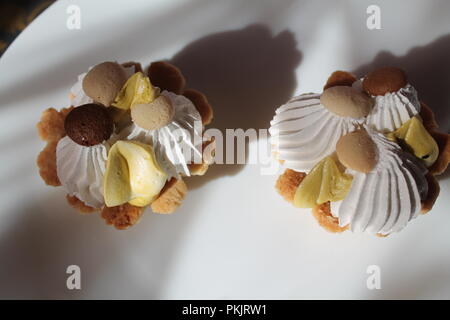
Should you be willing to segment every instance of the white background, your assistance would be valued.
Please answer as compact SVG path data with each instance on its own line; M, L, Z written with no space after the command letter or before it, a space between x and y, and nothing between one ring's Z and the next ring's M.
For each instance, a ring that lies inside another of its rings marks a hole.
M262 176L258 165L224 165L212 167L206 176L187 180L190 190L183 204L175 214L165 216L146 213L139 224L124 232L106 226L98 215L81 216L66 204L63 189L45 186L38 174L34 159L45 144L38 139L35 125L45 107L67 107L69 87L87 67L106 60L137 60L147 66L153 60L168 59L180 67L187 77L188 86L204 91L216 109L213 126L220 128L267 128L276 107L298 93L320 91L330 73L337 69L354 71L360 76L375 66L394 65L405 68L421 96L435 111L442 129L448 132L450 125L450 1L432 1L223 1L201 0L167 1L62 1L57 2L35 20L15 41L0 60L0 298L246 298L250 299L353 298L450 298L450 204L448 171L441 179L441 195L431 213L414 221L402 232L383 239L363 234L329 234L319 227L311 215L288 204L274 191L275 175ZM66 267L72 264L80 265L82 273L82 290L66 290ZM366 9L370 3L381 7L382 30L368 30ZM67 7L75 3L81 8L81 30L66 29ZM378 265L381 270L381 290L367 290L368 265Z

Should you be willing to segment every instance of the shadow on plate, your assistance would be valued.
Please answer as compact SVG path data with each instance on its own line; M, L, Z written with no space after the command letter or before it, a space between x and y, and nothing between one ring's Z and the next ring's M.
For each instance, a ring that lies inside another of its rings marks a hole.
M125 298L136 299L154 299L161 298L170 275L171 266L175 261L181 238L189 228L189 224L195 217L197 211L193 202L186 200L177 213L169 216L152 214L147 210L139 224L125 231L119 231L110 226L106 226L103 220L96 214L80 215L65 202L64 193L42 186L49 189L49 196L23 205L19 205L10 212L10 217L15 216L0 237L0 256L3 257L0 266L0 299L121 299ZM65 272L69 265L78 265L81 270L81 290L69 290L65 284L69 275Z
M289 31L284 31L274 36L266 26L258 24L249 26L241 30L229 31L208 35L189 44L169 61L180 68L187 80L187 87L197 89L205 93L214 108L214 119L211 126L218 129L223 133L228 129L241 128L245 130L251 128L257 129L268 128L269 122L272 118L275 108L290 99L296 87L295 71L301 60L302 54L298 50L293 33ZM212 165L206 177L195 177L188 180L190 189L199 187L209 180L228 175L235 175L244 165L219 165Z

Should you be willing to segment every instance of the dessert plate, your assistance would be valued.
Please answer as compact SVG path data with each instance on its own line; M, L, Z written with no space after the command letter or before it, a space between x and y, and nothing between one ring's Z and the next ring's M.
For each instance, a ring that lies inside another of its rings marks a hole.
M267 145L267 130L274 109L296 94L307 92L319 92L331 72L338 69L351 71L359 75L382 65L393 65L405 69L420 98L434 110L442 131L449 132L450 22L447 15L450 5L447 1L428 3L421 1L378 1L378 8L370 7L372 1L216 1L198 0L150 1L70 1L60 0L40 15L15 41L0 59L0 257L0 298L70 298L227 299L337 299L450 298L450 263L448 233L450 226L450 173L440 176L441 194L431 212L413 221L401 232L382 239L364 234L330 234L319 228L308 210L295 209L273 191L277 175L255 159ZM98 215L80 215L65 202L63 189L44 186L34 161L45 144L38 138L35 126L42 111L49 107L62 108L69 103L68 92L79 74L101 61L140 61L146 67L150 62L165 59L178 66L186 76L188 87L199 89L207 95L214 108L216 120L210 125L221 130L237 128L257 130L249 142L247 164L215 164L205 176L189 179L187 198L173 215L159 215L148 212L139 224L128 230L119 231L107 226ZM81 288L70 290L66 284L75 264L80 269ZM380 9L381 29L373 29L373 15ZM406 9L409 19L402 18Z

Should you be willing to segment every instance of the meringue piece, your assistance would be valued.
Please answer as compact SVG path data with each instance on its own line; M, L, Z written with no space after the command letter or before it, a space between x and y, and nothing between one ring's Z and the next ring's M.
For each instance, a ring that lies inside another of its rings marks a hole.
M103 178L105 171L108 150L110 146L109 142L88 147L82 146L74 142L67 135L58 142L56 152L57 174L61 183L69 194L75 196L87 205L95 208L99 208L104 204L103 193Z
M142 104L138 104L134 105L131 109L131 115L132 121L142 128L146 130L154 130L159 129L165 126L171 122L175 114L175 110L169 99L164 96L160 96L150 103Z
M357 129L360 125L364 123L365 118L357 119L346 117L341 117L331 112L320 103L320 94L307 94L295 97L287 103L276 110L276 114L271 122L270 132L273 152L277 153L280 160L284 160L286 167L299 171L308 171L321 160L334 152L336 144L340 137Z
M437 159L439 154L439 148L436 142L423 125L422 121L416 116L409 120L398 129L386 136L390 139L399 139L406 147L410 151L418 158L422 160L424 164L428 167L432 166Z
M151 203L159 193L164 186L167 180L167 176L157 162L153 151L150 146L133 141L117 141L112 147L108 156L107 167L104 181L105 197L106 206L117 206L127 202L136 206L145 206Z
M64 122L64 128L67 135L75 142L84 146L91 146L99 144L110 138L114 130L114 123L105 107L97 104L92 103L73 108L67 115Z
M107 107L110 106L113 101L127 80L127 75L123 67L116 62L103 62L90 69L82 81L82 88L87 95L95 101Z
M364 77L362 85L364 91L373 96L381 96L385 94L391 92L396 92L407 84L407 77L405 73L402 69L395 67L381 67L369 73Z
M84 92L82 84L87 72L79 75L77 79L77 82L71 87L69 96L70 98L71 106L77 107L78 106L86 104L93 103L94 101ZM128 67L123 67L126 74L127 79L133 75L134 73L134 66L126 66ZM89 67L88 71L89 71L93 68Z
M408 84L398 91L379 96L374 96L375 104L371 113L367 117L367 124L378 131L385 133L394 131L398 129L406 122L420 112L420 103L417 96L417 92L414 87ZM361 87L361 79L354 84L354 87Z
M152 102L158 94L157 90L151 85L150 79L140 72L137 72L128 79L120 91L117 95L112 105L118 108L126 110L130 109L134 104L144 104Z
M169 99L175 111L172 121L164 127L154 130L146 130L135 123L126 128L119 134L122 139L129 140L133 140L152 145L154 151L158 162L167 174L171 177L179 178L180 174L186 176L190 176L190 172L188 164L194 162L202 157L202 132L203 128L200 115L191 101L185 97L164 90L160 95Z
M339 161L346 167L359 172L368 173L375 167L378 158L376 146L375 145L365 130L357 130L341 137L336 144L336 151Z
M352 177L344 173L340 170L332 157L326 157L314 167L311 171L302 181L295 192L294 201L294 205L301 208L312 208L328 201L338 201L344 199L350 188Z
M398 145L390 141L381 134L367 129L378 150L379 160L375 168L369 173L361 173L350 169L346 171L353 176L353 182L347 197L338 204L332 204L332 210L338 210L336 215L339 219L339 226L345 226L350 224L350 229L354 232L368 232L374 234L380 233L384 235L399 231L411 220L419 214L421 207L421 202L426 196L428 192L428 184L425 177L427 170L417 158L401 150Z
M352 87L348 86L335 86L325 90L321 96L320 99L321 104L325 106L329 111L341 117L362 118L367 116L370 112L373 106L374 102L372 98L363 92Z

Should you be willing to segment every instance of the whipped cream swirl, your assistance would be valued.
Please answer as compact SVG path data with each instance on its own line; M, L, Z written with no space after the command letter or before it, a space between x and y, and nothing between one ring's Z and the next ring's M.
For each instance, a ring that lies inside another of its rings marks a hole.
M380 233L384 235L399 231L406 226L408 222L417 217L421 209L421 203L428 194L428 184L425 176L428 171L420 161L408 153L403 151L398 145L390 141L383 135L366 128L371 138L374 142L378 150L378 162L375 168L367 174L348 169L347 172L353 176L352 186L347 196L344 200L331 204L331 210L339 219L340 226L350 225L350 229L354 232L366 232L374 234Z
M119 133L120 139L133 140L152 145L157 160L167 174L171 177L179 178L179 175L190 176L190 172L188 164L201 161L202 153L202 133L203 129L201 116L191 101L182 95L178 95L168 91L162 91L161 95L169 98L175 110L175 114L171 122L167 125L161 128L154 130L146 130L133 123Z
M321 160L335 151L336 144L340 137L357 129L359 125L364 124L365 118L357 119L346 117L341 117L331 112L320 103L320 94L306 94L295 97L288 102L277 109L269 130L271 135L272 151L277 155L278 159L283 160L286 166L295 170L302 171L308 171Z
M374 98L375 102L373 109L367 118L367 124L380 132L385 133L394 131L401 127L406 122L419 113L421 108L416 89L412 85L408 84L396 92L388 93L382 96L371 96ZM361 86L361 80L354 82L353 87L360 88Z
M59 141L56 149L57 169L57 174L61 183L69 194L75 196L89 206L96 208L100 208L104 204L103 189L103 178L106 167L107 154L111 144L108 142L89 147L79 145L73 141L67 136L66 136Z

